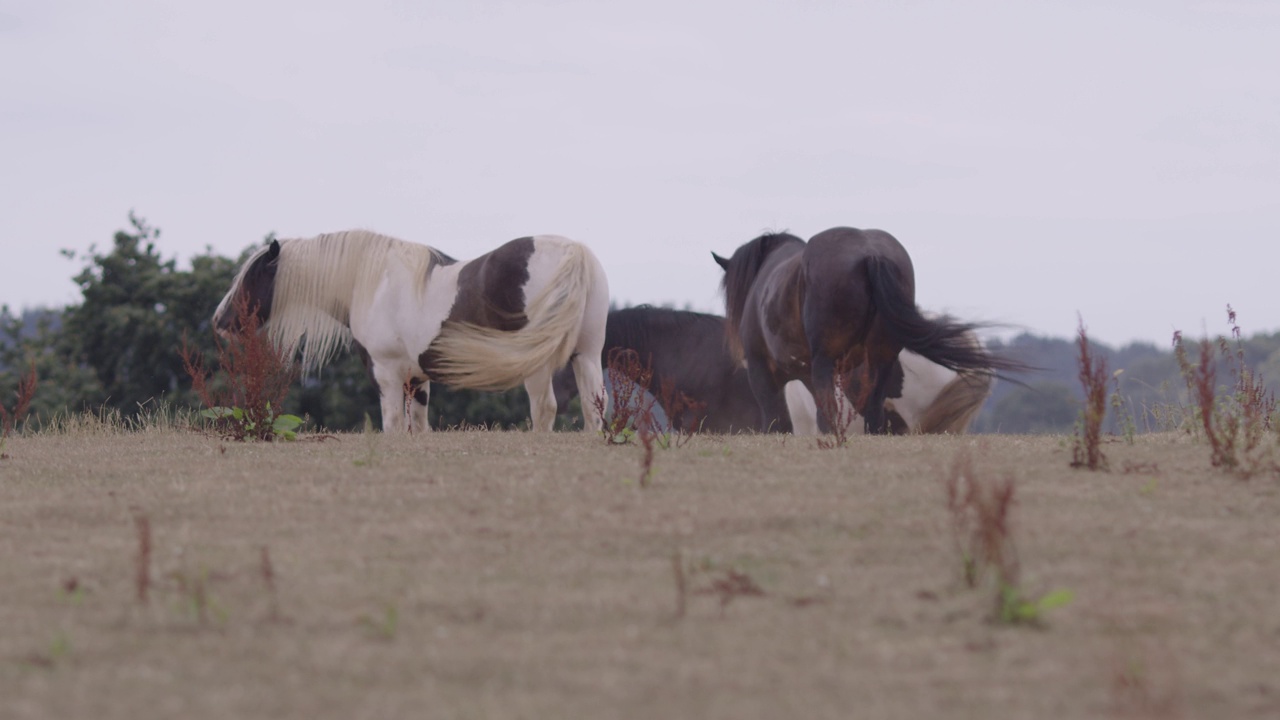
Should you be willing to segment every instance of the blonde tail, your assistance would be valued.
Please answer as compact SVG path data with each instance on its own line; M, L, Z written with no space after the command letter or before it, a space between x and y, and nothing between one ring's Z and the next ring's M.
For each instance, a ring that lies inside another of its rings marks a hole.
M504 331L463 323L446 323L430 348L438 359L431 368L432 380L456 387L496 391L514 387L539 370L550 367L561 367L568 362L577 343L592 277L591 258L582 245L564 245L565 256L544 291L526 306L527 325L515 331Z

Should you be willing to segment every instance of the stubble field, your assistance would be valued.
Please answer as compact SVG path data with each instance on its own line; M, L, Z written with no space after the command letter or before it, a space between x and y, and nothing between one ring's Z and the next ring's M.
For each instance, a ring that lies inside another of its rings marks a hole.
M1279 717L1280 708L1280 482L1267 476L1242 481L1209 468L1207 449L1180 435L1157 435L1106 445L1113 473L1072 471L1061 437L856 437L847 449L819 450L812 439L772 436L697 437L686 447L658 451L651 487L638 486L642 450L572 433L447 432L415 437L348 434L324 441L245 445L172 429L125 433L88 428L69 434L9 438L0 467L0 700L7 718L273 717L592 718L920 718ZM956 455L970 450L978 476L1016 480L1012 527L1027 593L1070 590L1071 603L1042 613L1042 627L993 624L991 592L965 587L942 482ZM150 545L145 577L138 573L143 534Z

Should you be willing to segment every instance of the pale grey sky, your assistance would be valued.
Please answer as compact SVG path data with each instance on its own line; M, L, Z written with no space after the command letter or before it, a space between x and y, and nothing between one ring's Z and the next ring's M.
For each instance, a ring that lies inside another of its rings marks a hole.
M766 229L788 229L805 238L834 225L883 228L897 236L914 256L920 306L1063 337L1073 332L1079 310L1097 340L1167 342L1172 329L1220 331L1230 302L1247 332L1280 330L1280 80L1280 5L1272 2L643 2L225 2L0 0L0 301L15 308L77 301L75 270L57 251L107 245L132 208L162 230L161 252L185 260L208 245L229 256L271 231L288 238L358 226L428 244L465 259L521 235L557 232L586 242L601 256L617 301L669 303L722 312L711 249L725 254Z

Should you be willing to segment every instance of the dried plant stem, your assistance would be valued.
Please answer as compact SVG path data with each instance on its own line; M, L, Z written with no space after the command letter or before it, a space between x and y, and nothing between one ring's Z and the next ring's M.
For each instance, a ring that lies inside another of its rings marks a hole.
M149 518L146 514L139 511L134 513L134 521L138 544L135 572L135 586L137 599L140 604L145 605L149 604L149 593L151 581L150 566L151 568L152 541L151 526Z

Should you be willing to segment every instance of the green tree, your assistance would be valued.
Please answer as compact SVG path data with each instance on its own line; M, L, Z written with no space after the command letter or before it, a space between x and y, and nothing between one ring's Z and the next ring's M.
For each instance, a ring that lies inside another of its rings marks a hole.
M83 303L68 307L63 317L62 338L66 354L75 364L92 369L106 404L132 414L147 403L164 399L178 406L194 403L178 351L184 336L210 358L215 348L210 316L234 277L236 262L207 252L193 259L191 271L178 271L175 259L165 260L155 247L161 232L130 212L131 231L117 231L110 252L98 254L92 246L82 271L74 278L83 295Z
M1004 433L1062 433L1071 431L1080 408L1079 391L1059 382L1050 381L1024 386L1017 386L997 401L991 413L982 419L982 431Z
M46 422L58 414L90 408L101 401L102 390L93 372L72 360L65 351L61 338L61 312L54 310L33 310L14 316L7 306L0 308L0 402L10 402L16 389L20 375L34 365L39 380L29 416L37 423Z

